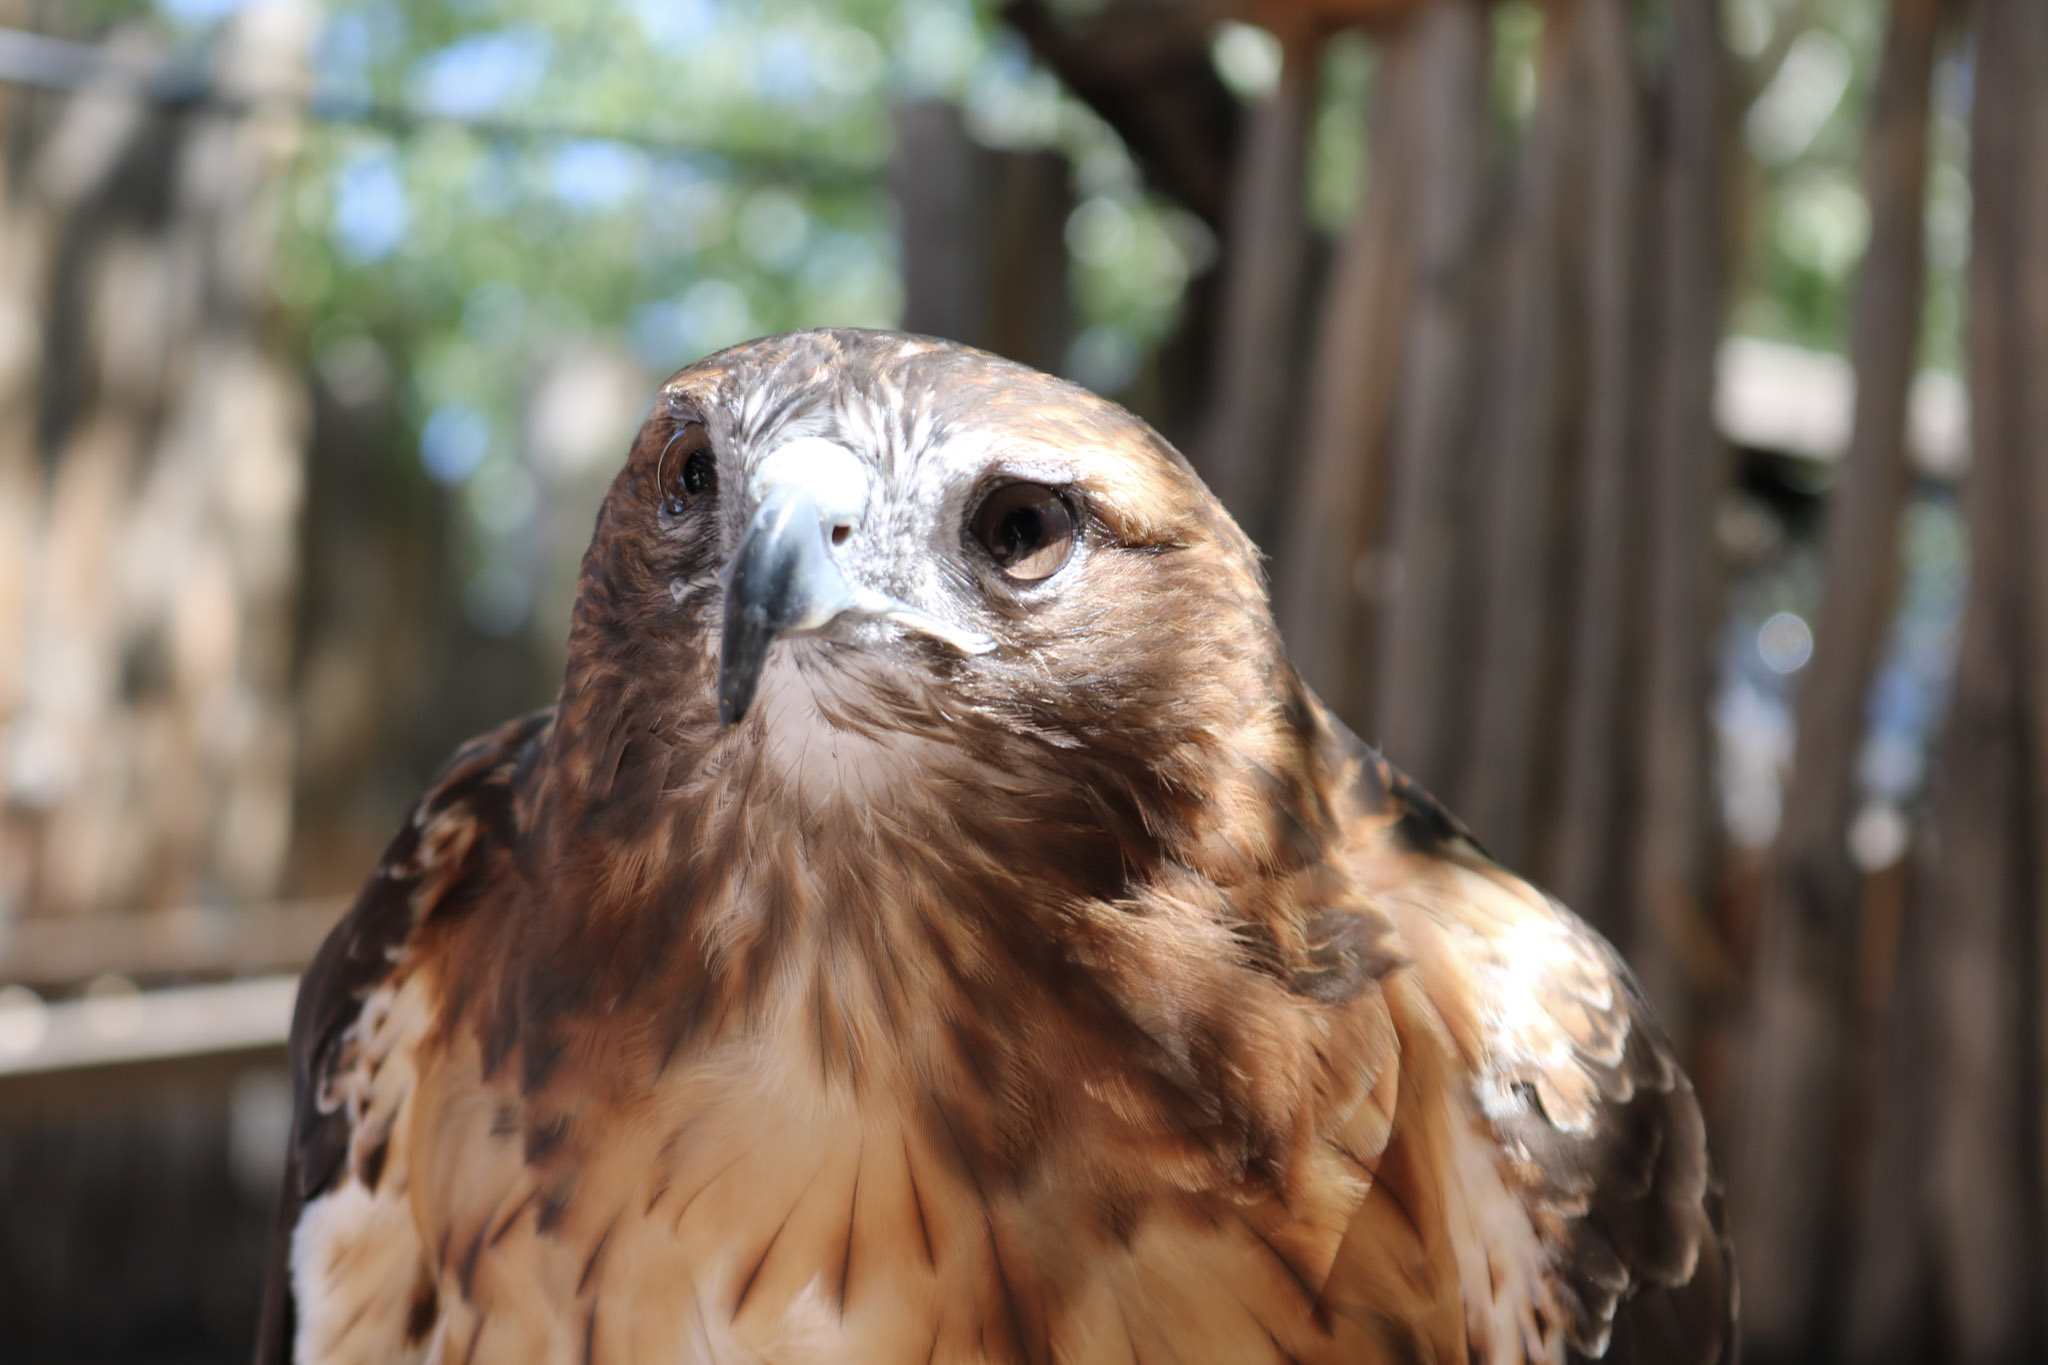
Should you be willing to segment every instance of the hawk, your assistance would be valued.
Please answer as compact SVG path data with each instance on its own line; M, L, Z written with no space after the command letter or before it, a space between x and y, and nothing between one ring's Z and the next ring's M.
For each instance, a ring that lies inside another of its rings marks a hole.
M1294 673L1273 627L1257 553L1179 455L1138 418L1076 387L971 349L901 334L820 330L757 341L711 357L666 384L603 504L582 570L557 704L465 745L438 776L305 976L291 1036L297 1106L258 1359L305 1362L1328 1362L1723 1361L1734 1357L1733 1278L1696 1098L1616 952L1561 906L1487 858L1452 816L1334 721Z

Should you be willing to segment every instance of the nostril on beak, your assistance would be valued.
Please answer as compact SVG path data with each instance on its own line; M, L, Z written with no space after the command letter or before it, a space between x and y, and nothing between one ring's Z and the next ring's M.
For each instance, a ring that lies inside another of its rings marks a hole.
M840 522L832 526L830 539L834 546L843 546L851 536L853 529L850 523Z

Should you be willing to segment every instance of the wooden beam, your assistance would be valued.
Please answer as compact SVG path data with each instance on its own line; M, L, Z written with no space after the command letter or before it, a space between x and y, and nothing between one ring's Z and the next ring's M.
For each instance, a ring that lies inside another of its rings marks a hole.
M1850 1016L1860 882L1849 857L1847 834L1858 800L1856 776L1868 695L1895 600L1900 516L1908 480L1907 400L1920 340L1929 103L1939 12L1937 0L1895 0L1869 122L1864 171L1873 232L1861 271L1853 348L1856 374L1854 432L1825 511L1823 596L1816 623L1815 654L1797 695L1795 758L1784 801L1784 822L1761 904L1743 1075L1744 1114L1734 1152L1733 1227L1751 1273L1744 1316L1758 1345L1804 1355L1820 1351L1845 1288L1844 1260L1833 1240L1853 1199L1839 1165L1852 1047L1860 1047Z
M2038 0L1978 0L1973 9L1975 68L1971 131L1972 241L1969 270L1969 362L1972 391L1972 460L1966 485L1970 562L1954 691L1938 748L1933 820L1936 862L1924 895L1940 926L1931 961L1933 1055L1923 1099L1935 1117L1929 1155L1931 1245L1943 1294L1944 1357L1961 1363L2032 1359L2041 1355L2040 1274L2043 1263L2034 1130L2033 1022L2039 989L2028 948L2039 943L2038 812L2031 818L2029 749L2027 568L2041 534L2027 504L2041 454L2027 427L2044 357L2031 343L2025 302L2036 241L2029 221L2035 96L2043 77Z
M275 975L213 985L111 995L40 1004L13 996L0 997L0 1112L16 1115L30 1109L74 1108L133 1097L138 1088L189 1086L199 1075L283 1062L298 982L295 975Z
M1708 691L1714 649L1717 587L1711 533L1714 509L1727 482L1727 466L1712 415L1713 360L1724 318L1727 235L1727 80L1720 0L1672 0L1665 72L1664 138L1657 267L1657 400L1649 427L1644 680L1634 879L1635 923L1625 945L1647 994L1683 1051L1689 1039L1693 1002L1690 967L1700 956L1708 927L1709 798Z
M1476 582L1477 628L1470 650L1473 685L1468 743L1451 797L1488 850L1511 866L1527 865L1537 804L1538 750L1552 725L1539 717L1552 650L1556 514L1565 467L1559 456L1560 383L1579 344L1561 300L1570 174L1574 157L1573 120L1582 97L1576 74L1577 27L1587 21L1578 6L1553 7L1545 18L1539 61L1537 102L1517 168L1502 305L1492 339L1497 357L1479 441L1480 476L1474 479L1477 534L1469 541Z
M1420 170L1411 151L1414 123L1421 115L1422 53L1414 35L1392 39L1381 51L1366 123L1365 190L1337 251L1319 307L1306 396L1301 470L1292 491L1285 531L1273 548L1276 611L1292 657L1308 682L1351 726L1368 733L1374 711L1371 662L1381 595L1367 570L1381 555L1394 416L1411 300L1411 192Z
M1256 106L1236 161L1225 244L1222 320L1211 370L1215 397L1193 459L1199 472L1253 541L1269 549L1275 544L1278 513L1290 488L1295 467L1301 304L1309 244L1305 186L1307 141L1313 116L1322 47L1312 36L1287 44L1277 90Z
M1454 768L1460 692L1458 588L1464 573L1459 493L1472 429L1473 299L1480 267L1478 233L1484 157L1489 34L1486 10L1475 0L1454 0L1427 9L1415 22L1422 109L1413 131L1417 140L1413 304L1396 427L1389 530L1390 582L1380 628L1375 711L1370 728L1392 758L1428 786L1445 787Z
M1587 330L1583 438L1572 517L1577 534L1571 565L1570 641L1556 806L1547 871L1558 894L1612 938L1622 933L1615 882L1618 794L1630 752L1623 700L1630 595L1627 587L1634 453L1643 408L1637 390L1647 368L1640 357L1644 286L1640 237L1646 221L1646 167L1640 85L1630 54L1629 10L1625 0L1585 0L1579 22L1589 89L1587 236L1582 306Z
M43 990L67 989L98 975L111 974L146 982L152 978L237 975L298 969L308 961L349 903L340 897L244 909L184 908L165 911L30 917L17 920L0 930L0 984L17 983Z

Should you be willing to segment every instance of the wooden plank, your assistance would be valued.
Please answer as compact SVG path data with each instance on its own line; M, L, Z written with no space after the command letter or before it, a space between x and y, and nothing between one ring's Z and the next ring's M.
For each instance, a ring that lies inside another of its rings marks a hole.
M1411 300L1412 192L1419 171L1411 148L1424 74L1419 40L1412 30L1389 41L1381 50L1368 114L1365 192L1337 252L1318 315L1307 396L1303 456L1283 535L1274 549L1276 611L1293 660L1311 686L1355 728L1368 731L1373 713L1372 664L1382 592L1374 568L1381 562L1393 422Z
M1825 508L1823 591L1812 662L1799 681L1794 764L1783 803L1784 822L1760 905L1741 1093L1744 1111L1734 1150L1731 1215L1750 1272L1745 1325L1758 1347L1803 1356L1821 1350L1846 1289L1844 1257L1834 1253L1852 1197L1839 1163L1852 1050L1867 1051L1849 1031L1860 889L1846 841L1858 797L1856 777L1868 695L1893 607L1900 515L1907 484L1907 400L1920 338L1929 101L1939 9L1937 0L1895 0L1868 127L1864 170L1873 231L1861 270L1853 349L1856 372L1854 433Z
M42 917L19 920L0 930L0 983L18 983L41 989L70 987L104 973L145 981L162 977L238 975L303 967L348 905L346 898L325 898L268 907L234 910L195 907L156 912Z
M202 1054L243 1051L280 1045L287 1035L298 976L276 975L213 985L103 995L41 1005L39 1012L14 1002L3 1005L8 1026L0 1032L0 1076L19 1077L42 1073L144 1063ZM18 1021L40 1014L40 1023L30 1030Z
M1626 946L1647 994L1683 1050L1689 1038L1693 1002L1688 965L1699 958L1708 929L1708 687L1717 633L1711 528L1714 510L1727 481L1727 462L1712 420L1713 357L1722 330L1726 255L1726 73L1720 0L1673 0L1666 86L1657 269L1657 400L1650 429L1645 658L1634 877L1634 924Z
M199 109L165 120L130 96L88 90L52 103L48 127L21 127L9 144L0 231L25 274L0 268L0 310L15 321L27 366L0 377L0 497L31 497L0 529L27 546L0 561L0 579L34 585L31 592L0 585L0 703L13 757L0 821L0 913L20 917L190 902L210 893L241 902L275 896L289 859L297 714L292 672L305 423L302 384L273 332L275 226L301 119L294 108ZM300 72L316 26L309 9L251 6L208 47L212 78L228 88ZM111 59L155 51L142 29L129 27L105 50ZM109 68L90 77L119 91L128 83ZM22 475L26 463L41 463L48 477Z
M892 189L900 210L902 255L904 263L903 329L979 346L986 326L987 153L967 135L958 106L943 100L921 100L900 105L895 114L896 152L891 172Z
M298 981L296 975L276 975L213 985L110 995L38 1005L11 994L0 998L0 1110L16 1116L28 1110L74 1109L116 1099L129 1100L138 1087L188 1088L201 1077L283 1060Z
M986 252L988 314L984 344L994 352L1052 374L1063 371L1072 330L1069 267L1064 231L1073 207L1070 164L1059 152L990 152L990 206Z
M1448 0L1423 12L1415 21L1422 109L1413 130L1418 167L1415 214L1414 302L1398 413L1389 539L1390 583L1380 634L1373 730L1392 758L1429 786L1445 787L1452 772L1459 682L1457 589L1462 572L1459 478L1471 431L1473 293L1479 271L1478 217L1484 152L1488 31L1485 10L1474 0Z
M1956 678L1946 727L1939 741L1933 823L1937 861L1925 892L1941 926L1930 962L1933 1035L1926 1101L1934 1115L1930 1152L1931 1242L1943 1287L1944 1357L1965 1362L2031 1359L2041 1354L2039 1208L2033 1204L2032 1083L2025 1058L2033 1046L2027 945L2038 936L2036 886L2028 866L2038 835L2028 821L2027 708L2020 669L2027 623L2022 593L2030 547L2040 531L2025 518L2030 465L2038 462L2024 416L2040 377L2040 357L2031 355L2021 298L2029 256L2028 197L2031 92L2042 76L2027 37L2038 0L1981 0L1974 6L1975 98L1971 127L1972 241L1969 274L1969 363L1972 388L1972 460L1966 487L1971 558Z
M1278 88L1255 108L1236 162L1225 248L1222 312L1212 367L1214 397L1203 434L1193 453L1198 471L1254 542L1269 548L1275 543L1276 519L1294 470L1297 355L1300 345L1300 306L1307 261L1306 148L1322 48L1319 41L1301 36L1286 47Z
M1637 242L1646 218L1646 173L1639 86L1629 51L1629 16L1624 0L1584 0L1579 24L1588 76L1590 114L1584 298L1587 356L1582 449L1574 496L1573 519L1577 530L1567 628L1570 632L1556 811L1546 871L1559 895L1612 937L1622 932L1616 907L1617 790L1630 754L1622 699L1625 644L1629 638L1627 568L1634 483L1631 465L1641 416L1643 261Z
M1940 914L1925 892L1926 857L1922 855L1870 880L1865 891L1884 918L1900 921L1893 982L1885 983L1882 1003L1870 1011L1879 1045L1872 1060L1872 1116L1861 1202L1846 1218L1848 1282L1838 1318L1831 1325L1837 1358L1851 1365L1915 1365L1937 1354L1931 1343L1933 1257L1928 1234L1927 1163L1933 1120L1926 1093L1934 1055L1926 964L1934 958L1940 936Z
M901 105L896 112L897 153L890 177L900 213L905 293L903 328L980 347L1054 373L1063 367L1070 325L1067 256L1063 233L1072 204L1067 160L1059 154L997 151L981 145L968 133L959 107L944 100L926 100Z
M1527 865L1537 766L1538 718L1551 616L1554 511L1562 479L1558 448L1559 382L1566 348L1577 345L1561 317L1560 292L1572 120L1581 95L1571 67L1582 6L1554 5L1545 18L1539 62L1537 102L1517 169L1513 219L1507 230L1508 267L1495 342L1500 354L1481 438L1477 533L1469 545L1477 580L1477 628L1472 645L1472 732L1451 797L1484 844L1511 866Z
M2048 8L2037 4L2020 12L2013 38L2023 53L2025 102L2017 113L2021 127L2031 132L2023 140L2023 159L2019 167L2024 259L2016 281L2015 304L2025 320L2027 352L2023 365L2026 422L2023 511L2028 562L2024 587L2024 721L2030 769L2028 824L2019 834L2032 859L2028 934L2032 939L2031 1057L2017 1087L2030 1095L2031 1144L2026 1159L2034 1196L2032 1285L2036 1354L2048 1346L2048 1202L2048 1111L2048 930L2048 841L2043 838L2048 825L2048 548L2040 535L2048 502L2048 385L2041 380L2048 367L2048 139L2040 135L2048 125Z

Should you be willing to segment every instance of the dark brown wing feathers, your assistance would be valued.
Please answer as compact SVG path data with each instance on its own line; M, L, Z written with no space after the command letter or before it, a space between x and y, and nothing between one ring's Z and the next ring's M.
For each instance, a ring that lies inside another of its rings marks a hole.
M1545 1112L1539 1087L1528 1088L1526 1107L1493 1120L1503 1147L1513 1155L1533 1222L1553 1250L1553 1285L1570 1318L1567 1331L1574 1359L1724 1365L1737 1357L1732 1254L1723 1230L1721 1204L1697 1099L1629 969L1608 945L1552 901L1591 961L1603 967L1620 989L1612 1025L1588 1016L1580 1025L1599 1036L1626 1029L1619 1063L1607 1067L1576 1058L1596 1080L1598 1097L1590 1125ZM1385 814L1395 835L1414 853L1493 868L1469 831L1429 793L1333 720L1325 719L1325 753L1357 774L1353 790L1362 807Z
M445 764L387 849L361 895L322 945L303 977L294 1010L289 1049L296 1107L270 1255L255 1357L257 1365L288 1365L297 1319L290 1287L289 1257L291 1234L306 1203L330 1188L350 1143L346 1115L319 1107L320 1075L367 997L387 976L417 926L445 905L464 878L479 835L509 840L513 775L538 747L554 714L551 708L528 714L466 744Z
M1659 1340L1655 1360L1709 1362L1727 1360L1726 1250L1698 1103L1639 999L1631 999L1632 1028L1622 1065L1603 1077L1603 1099L1591 1133L1574 1133L1547 1122L1538 1107L1500 1125L1506 1140L1529 1151L1540 1177L1528 1193L1539 1218L1560 1220L1568 1229L1559 1277L1575 1310L1572 1339L1585 1355L1606 1341L1611 1325L1617 1341Z

